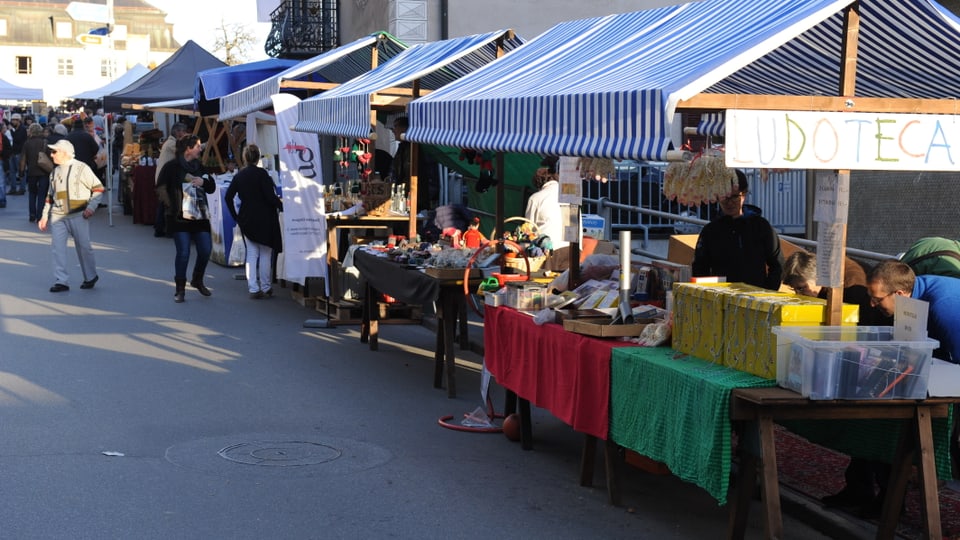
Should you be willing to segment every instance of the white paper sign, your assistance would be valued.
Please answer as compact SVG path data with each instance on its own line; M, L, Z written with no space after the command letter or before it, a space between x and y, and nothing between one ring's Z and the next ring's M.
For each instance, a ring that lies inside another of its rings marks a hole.
M818 244L816 256L817 260L817 272L816 283L821 286L834 288L843 286L842 265L844 258L844 254L841 248L841 243L843 232L843 224L820 223L818 226L817 237Z
M904 296L896 295L894 299L894 320L893 339L899 341L921 341L927 338L927 325L929 304L925 301Z
M797 169L942 171L956 171L960 157L960 116L953 115L763 110L728 110L726 114L726 161L728 167L784 168Z
M821 223L846 224L848 219L849 209L849 175L839 175L834 171L817 171L816 176L816 183L814 213L814 220Z
M579 158L573 157L560 157L558 164L559 182L560 186L559 195L559 202L562 204L568 204L578 206L582 204L582 181L577 166Z

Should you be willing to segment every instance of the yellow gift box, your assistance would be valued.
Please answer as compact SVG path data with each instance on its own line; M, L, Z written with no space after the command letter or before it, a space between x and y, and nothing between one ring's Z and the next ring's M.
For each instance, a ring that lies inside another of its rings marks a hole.
M722 362L724 351L724 334L725 330L724 313L727 297L736 293L753 291L760 292L766 290L743 283L675 283L673 289L673 314L672 347L676 350L707 361Z
M826 315L826 300L785 293L769 293L756 294L744 293L726 296L726 305L724 309L724 352L720 363L735 369L771 379L776 377L777 336L771 331L774 326L817 326L824 322ZM844 303L842 310L842 325L856 325L859 319L859 306Z

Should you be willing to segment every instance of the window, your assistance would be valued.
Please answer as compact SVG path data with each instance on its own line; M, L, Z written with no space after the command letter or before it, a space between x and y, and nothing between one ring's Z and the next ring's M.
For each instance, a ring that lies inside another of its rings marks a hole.
M16 64L16 74L32 74L32 57L28 56L15 56Z
M64 58L60 57L62 58L58 58L58 64L57 75L67 75L72 76L74 73L73 64L73 60L70 58Z
M73 39L74 37L73 22L56 22L56 37L59 39Z
M107 77L113 79L115 71L112 60L109 58L101 58L100 73L101 77Z

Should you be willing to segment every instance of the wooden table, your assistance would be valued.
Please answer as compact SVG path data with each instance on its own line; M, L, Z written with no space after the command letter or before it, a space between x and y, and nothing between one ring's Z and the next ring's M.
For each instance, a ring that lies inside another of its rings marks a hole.
M438 323L436 340L434 388L442 388L444 365L447 373L446 377L448 397L456 397L455 366L456 357L454 348L459 322L459 330L462 351L469 348L468 332L463 277L463 270L459 270L459 278L432 276L421 270L404 266L358 249L354 254L354 262L366 284L361 320L361 342L368 343L371 350L378 350L378 328L379 312L377 300L381 292L403 302L418 305L436 303ZM471 286L477 286L480 280L478 276L475 282L471 281Z
M394 233L400 230L405 237L408 233L409 216L371 216L353 217L327 216L328 250L328 261L341 260L342 255L339 246L339 237L343 230L354 229L388 229Z
M774 420L817 419L900 419L906 423L907 429L902 430L893 464L891 479L883 506L877 539L893 539L912 465L917 458L926 538L939 539L942 535L941 531L938 492L931 419L948 417L950 406L960 402L960 398L932 398L924 400L843 400L817 401L807 399L792 391L780 388L733 389L730 404L731 420L740 424L741 439L738 449L740 456L740 472L737 491L731 508L728 538L743 538L756 477L759 469L762 498L764 502L767 538L782 538L783 533L774 439Z

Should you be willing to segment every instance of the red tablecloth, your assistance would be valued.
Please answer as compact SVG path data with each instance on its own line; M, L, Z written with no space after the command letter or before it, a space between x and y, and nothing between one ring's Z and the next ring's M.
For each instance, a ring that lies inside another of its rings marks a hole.
M158 201L155 189L155 176L156 166L151 166L139 165L134 167L133 172L133 223L151 225L155 222Z
M612 349L628 345L623 342L589 337L565 331L561 325L555 324L536 325L531 317L510 308L485 306L484 319L484 360L487 368L500 384L536 406L546 409L578 431L607 440L609 422L610 363Z

